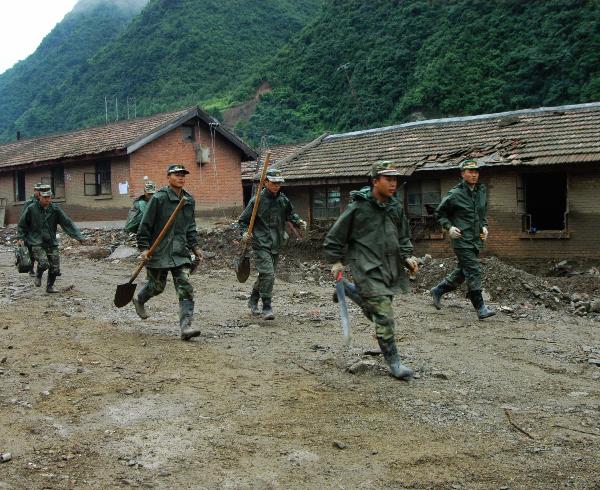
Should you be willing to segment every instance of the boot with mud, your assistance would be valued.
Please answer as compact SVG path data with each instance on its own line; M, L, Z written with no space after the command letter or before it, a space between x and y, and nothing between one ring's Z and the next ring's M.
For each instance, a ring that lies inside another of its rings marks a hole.
M260 313L259 307L258 303L260 298L260 295L258 290L253 289L250 297L248 301L248 306L250 310L252 315L259 315Z
M400 357L394 340L386 341L378 337L377 339L385 360L388 365L391 375L398 379L406 380L413 376L413 371L408 367L403 365L400 361Z
M33 277L37 276L36 275L35 268L35 263L32 259L31 267L29 271L29 275Z
M273 312L271 303L271 299L269 299L263 298L262 302L263 306L262 309L262 313L263 319L268 320L273 320L275 316Z
M478 318L481 320L494 316L496 312L487 307L484 302L481 290L476 290L474 291L469 291L468 295L474 307L477 312Z
M49 272L47 280L46 292L50 294L57 293L59 293L59 291L54 285L57 275L58 274L50 274Z
M445 280L442 280L439 284L430 290L430 294L432 297L434 307L438 310L442 309L441 300L442 296L447 293L456 289Z
M35 276L34 283L36 287L41 287L42 282L43 270L41 272L39 269L39 265Z
M180 317L181 339L187 341L194 337L198 337L201 333L200 329L192 327L192 323L194 308L194 300L185 299L179 301L180 307Z
M145 319L149 318L149 314L145 307L145 303L148 298L146 298L142 295L142 291L136 298L135 296L132 300L136 312L141 319Z

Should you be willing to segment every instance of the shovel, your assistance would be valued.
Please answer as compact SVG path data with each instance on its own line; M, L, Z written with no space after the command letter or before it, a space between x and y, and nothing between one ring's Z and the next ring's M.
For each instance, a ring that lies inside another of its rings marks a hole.
M246 282L250 274L250 260L248 254L248 250L251 239L247 243L243 243L240 255L235 264L236 276L239 282L242 283ZM271 155L269 150L266 155L262 170L260 181L257 190L251 218L248 229L248 233L251 237L260 200L261 192L264 185L265 178Z
M133 283L152 255L156 248L162 240L172 224L181 208L183 207L185 200L182 193L180 201L148 251L147 258L140 263L127 283L118 285L115 293L114 302L116 307L120 308L128 304L132 299L138 284Z

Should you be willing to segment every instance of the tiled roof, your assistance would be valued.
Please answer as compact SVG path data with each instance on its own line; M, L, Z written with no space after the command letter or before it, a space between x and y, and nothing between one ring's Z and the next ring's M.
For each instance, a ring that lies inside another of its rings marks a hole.
M298 143L283 145L275 145L268 149L271 153L270 165L277 165L281 160L290 156L297 152L307 144L307 142ZM261 160L254 160L242 162L242 181L251 181L257 172L261 169L259 168Z
M11 168L34 163L69 159L118 151L125 153L130 153L168 131L194 117L198 117L208 123L218 122L196 106L177 111L87 128L67 133L55 134L20 140L6 144L0 146L0 168ZM256 153L236 136L219 125L216 130L241 149L245 157L256 157Z
M454 168L465 158L471 157L489 165L532 165L600 161L600 103L586 104L516 111L476 116L422 121L387 127L355 132L325 136L306 146L300 152L283 160L279 165L287 180L362 177L366 176L372 164L379 160L393 160L402 168L405 175L409 175L416 170L432 170Z

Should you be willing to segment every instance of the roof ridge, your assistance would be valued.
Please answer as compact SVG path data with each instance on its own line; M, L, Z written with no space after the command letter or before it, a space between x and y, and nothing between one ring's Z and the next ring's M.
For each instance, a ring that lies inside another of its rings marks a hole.
M459 122L469 122L486 120L520 115L537 114L541 114L551 112L559 112L570 111L575 112L581 110L600 108L600 102L593 102L589 103L577 104L559 106L543 107L531 109L524 109L495 113L466 116L443 118L409 122L396 125L328 135L322 140L327 141L349 138L364 135L391 132L401 129L413 127L433 125L441 125Z

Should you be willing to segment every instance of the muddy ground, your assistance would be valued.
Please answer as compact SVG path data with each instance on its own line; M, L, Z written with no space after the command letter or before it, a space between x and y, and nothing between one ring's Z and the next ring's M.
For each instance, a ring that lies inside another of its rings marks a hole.
M11 247L0 245L0 452L10 452L13 460L0 464L0 488L88 488L382 488L497 489L600 488L600 366L600 324L592 313L584 315L570 296L550 289L564 308L543 306L544 300L513 298L492 291L492 307L505 309L487 321L479 322L463 294L452 294L439 313L430 304L425 283L437 274L427 269L413 294L395 298L399 349L417 376L408 383L389 378L373 338L373 327L352 307L353 346L344 347L331 283L323 280L321 264L307 262L283 269L275 288L275 321L250 317L245 301L251 283L239 284L221 260L208 260L193 278L197 302L195 322L202 326L202 336L187 344L178 339L176 298L172 285L149 305L151 319L139 320L131 305L117 310L112 304L116 284L126 282L134 263L89 259L65 250L59 282L60 295L48 295L25 274L16 273Z

